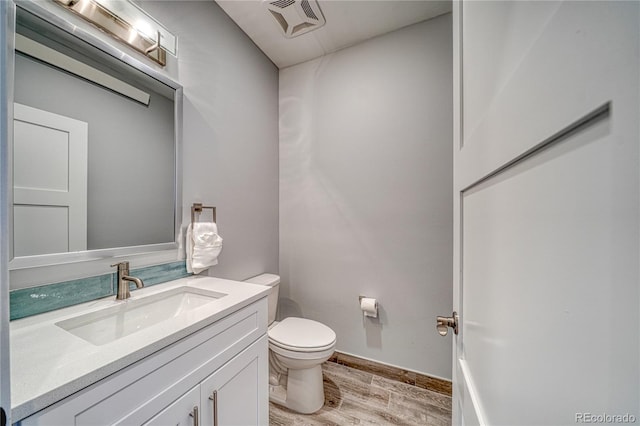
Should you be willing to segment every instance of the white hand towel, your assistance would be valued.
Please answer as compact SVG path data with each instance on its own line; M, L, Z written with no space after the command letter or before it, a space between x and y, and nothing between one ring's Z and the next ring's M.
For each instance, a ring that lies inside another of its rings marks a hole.
M212 222L197 222L189 225L187 231L187 236L186 240L187 246L187 272L199 273L218 263L217 257L221 251L223 239L217 233L217 225Z

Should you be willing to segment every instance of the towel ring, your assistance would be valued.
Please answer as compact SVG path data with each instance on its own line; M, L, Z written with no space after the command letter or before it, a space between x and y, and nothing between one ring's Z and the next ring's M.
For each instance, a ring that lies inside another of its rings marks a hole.
M191 224L195 223L195 216L197 212L198 214L202 213L203 209L210 209L212 210L212 214L213 222L216 222L216 207L210 206L205 206L201 203L193 203L192 207L191 208Z

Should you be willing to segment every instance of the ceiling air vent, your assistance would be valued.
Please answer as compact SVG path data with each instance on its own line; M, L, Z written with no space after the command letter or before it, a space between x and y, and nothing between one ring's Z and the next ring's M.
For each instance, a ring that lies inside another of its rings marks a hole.
M263 4L275 19L279 27L283 31L283 35L287 38L293 38L311 31L320 27L325 24L325 19L316 0L263 0Z

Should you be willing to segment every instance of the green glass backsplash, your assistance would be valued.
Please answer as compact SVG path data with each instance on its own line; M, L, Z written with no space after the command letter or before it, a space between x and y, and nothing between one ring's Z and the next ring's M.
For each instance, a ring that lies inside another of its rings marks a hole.
M86 302L116 294L116 273L97 276L11 291L10 296L10 316L11 320L22 318ZM191 275L186 270L185 260L171 263L135 269L130 270L130 274L143 280L145 287L185 277Z

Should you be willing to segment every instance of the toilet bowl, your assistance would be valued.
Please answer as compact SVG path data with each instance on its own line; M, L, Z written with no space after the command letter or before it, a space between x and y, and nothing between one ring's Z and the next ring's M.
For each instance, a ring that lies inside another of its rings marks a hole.
M336 335L332 329L321 323L309 319L290 317L279 322L275 321L280 277L272 274L263 274L245 281L252 283L273 287L269 297L269 328L268 332L270 373L270 401L300 413L307 414L317 411L324 405L324 394L321 364L330 358L335 349Z

